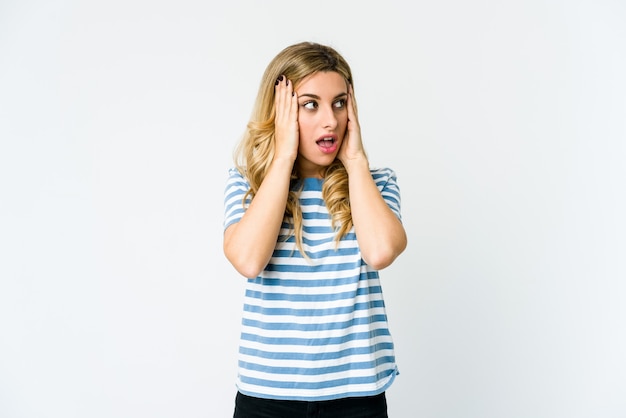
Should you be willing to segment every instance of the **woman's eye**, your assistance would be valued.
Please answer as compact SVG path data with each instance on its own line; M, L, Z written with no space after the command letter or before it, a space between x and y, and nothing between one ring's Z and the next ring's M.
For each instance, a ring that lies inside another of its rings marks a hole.
M345 107L346 101L345 99L340 99L334 103L334 106L337 108L341 108Z
M317 108L317 103L313 101L308 101L310 102L304 102L302 106L306 109L312 110Z

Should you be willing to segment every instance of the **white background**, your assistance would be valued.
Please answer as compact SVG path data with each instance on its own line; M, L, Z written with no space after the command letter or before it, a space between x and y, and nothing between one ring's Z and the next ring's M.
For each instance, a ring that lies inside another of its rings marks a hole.
M305 39L335 46L352 65L364 139L373 165L394 167L399 177L409 246L395 264L381 273L401 373L387 394L392 418L578 418L626 418L626 4L621 0L439 1L398 2L334 1L298 2L256 1L156 1L0 0L0 414L1 418L82 417L231 417L243 282L222 254L222 195L233 147L244 130L264 67L285 46Z

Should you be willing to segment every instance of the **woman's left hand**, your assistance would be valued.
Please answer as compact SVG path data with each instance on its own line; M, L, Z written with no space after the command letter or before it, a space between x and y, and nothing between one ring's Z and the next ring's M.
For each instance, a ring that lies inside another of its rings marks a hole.
M347 107L348 115L348 119L346 131L341 147L338 154L338 158L345 166L352 160L363 158L366 156L362 142L361 133L354 101L353 98L353 90L351 84L348 87Z

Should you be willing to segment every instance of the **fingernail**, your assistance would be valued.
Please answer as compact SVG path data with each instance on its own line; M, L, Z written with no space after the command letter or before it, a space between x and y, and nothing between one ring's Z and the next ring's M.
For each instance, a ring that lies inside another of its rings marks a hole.
M289 85L289 81L287 78L286 83L286 85Z

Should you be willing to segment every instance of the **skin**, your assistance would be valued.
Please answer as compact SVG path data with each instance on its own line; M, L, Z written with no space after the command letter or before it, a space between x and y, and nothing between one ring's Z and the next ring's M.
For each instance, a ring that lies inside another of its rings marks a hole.
M380 270L390 265L406 248L407 238L402 224L384 201L371 175L367 158L363 147L357 115L353 104L351 87L338 72L318 72L302 80L295 91L291 82L284 78L276 85L275 156L263 182L248 209L239 222L231 225L226 229L224 237L224 251L226 256L240 274L252 278L258 276L270 260L280 230L289 189L290 176L294 163L300 176L321 178L325 168L338 158L348 171L351 210L355 231L363 260L374 269ZM326 146L320 146L319 138L332 138L332 144L326 141Z
M341 75L335 72L321 72L308 77L301 82L297 90L299 136L298 147L298 156L296 162L297 170L301 177L313 177L322 178L325 168L335 160L343 142L348 123L348 88L345 81ZM331 141L319 141L323 138L331 139ZM321 143L327 143L323 147Z

